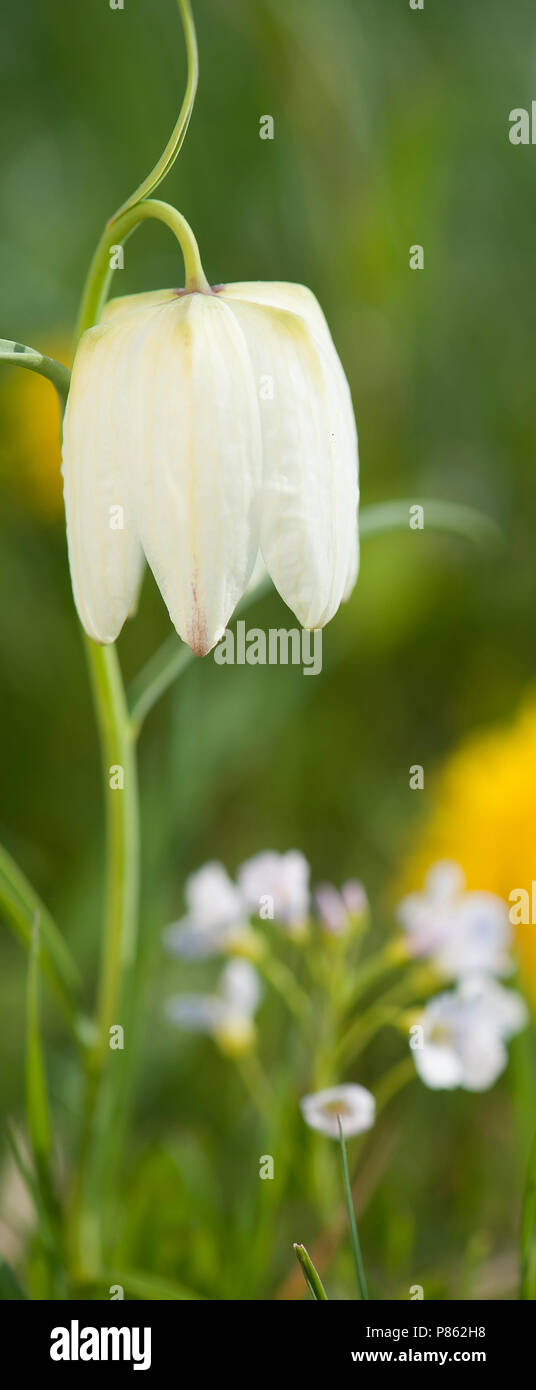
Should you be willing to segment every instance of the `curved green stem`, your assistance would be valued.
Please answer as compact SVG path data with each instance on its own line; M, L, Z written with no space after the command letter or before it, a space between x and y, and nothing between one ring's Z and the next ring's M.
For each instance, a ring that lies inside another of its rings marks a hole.
M40 353L35 349L21 343L10 340L0 339L0 361L30 370L45 377L55 386L59 398L62 414L65 408L70 382L70 372L64 365Z
M169 140L160 158L150 172L131 196L124 203L109 222L114 224L123 213L151 195L171 169L183 143L192 114L198 82L199 69L197 43L194 21L189 0L178 0L178 4L184 32L187 58L187 84L181 109L176 123Z
M98 322L108 295L113 272L110 262L110 251L112 247L123 243L142 221L149 219L161 221L172 231L179 243L183 254L185 269L185 287L188 292L211 292L202 267L198 245L194 234L185 218L169 204L159 200L150 199L131 207L106 226L92 260L83 294L76 336L77 340L86 329Z

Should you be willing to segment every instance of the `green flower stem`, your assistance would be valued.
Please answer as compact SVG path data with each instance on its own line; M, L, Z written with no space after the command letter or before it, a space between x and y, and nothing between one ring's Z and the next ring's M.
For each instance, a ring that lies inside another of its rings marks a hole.
M311 1011L311 1002L307 994L298 983L292 971L279 959L270 955L266 955L259 958L256 962L256 966L265 979L280 996L297 1021L311 1033L313 1023Z
M70 382L70 374L68 369L62 364L40 353L34 349L18 342L0 339L0 361L36 372L47 379L54 385L58 395L62 414L65 408Z
M85 642L97 715L102 753L107 819L108 874L105 928L98 1005L99 1038L96 1046L95 1057L108 1047L108 1032L112 1024L122 1022L116 1015L120 993L122 976L132 970L136 958L139 840L137 773L134 745L129 725L129 717L117 653L114 646L101 647L86 637ZM120 769L124 786L114 788L110 786L110 768Z
M101 1263L102 1182L106 1169L106 1156L119 1136L109 1131L117 1124L124 1073L119 1054L110 1050L110 1029L116 1024L124 1028L126 1048L133 1047L127 1024L132 1012L132 988L136 959L139 865L138 793L135 748L117 654L113 646L102 647L85 638L101 746L107 822L107 883L97 1009L97 1036L88 1056L85 1112L71 1218L74 1277L92 1276ZM122 775L122 786L111 786L111 776Z
M356 1002L372 985L377 983L384 975L405 964L411 959L402 941L396 939L390 941L380 950L368 956L356 969L356 982L355 989L345 997L345 1010L352 1008Z
M268 1123L272 1117L274 1106L274 1097L268 1080L262 1067L258 1054L254 1050L235 1056L234 1061L243 1083L254 1105L262 1119Z
M419 967L408 975L404 981L395 985L367 1010L356 1018L338 1042L335 1052L335 1060L338 1066L343 1065L356 1057L380 1029L391 1024L395 1026L403 1010L422 993L426 996L430 993L431 981L436 984L438 979L423 967Z
M86 329L98 322L108 296L113 270L110 264L110 251L112 246L124 243L143 220L157 220L162 222L173 232L179 243L183 254L185 269L185 287L188 292L198 291L208 293L210 288L202 267L198 245L192 230L184 217L170 205L160 200L151 199L131 207L106 226L92 260L82 300L77 331L77 340Z
M345 1143L340 1114L338 1120L340 1146L344 1188L354 1258L361 1299L367 1301L369 1296L358 1233L352 1196Z
M110 222L114 223L128 210L150 196L169 172L182 146L192 114L198 82L199 66L195 27L189 0L178 0L178 4L184 32L187 58L187 82L184 99L177 121L167 145L153 169L134 192L119 209Z

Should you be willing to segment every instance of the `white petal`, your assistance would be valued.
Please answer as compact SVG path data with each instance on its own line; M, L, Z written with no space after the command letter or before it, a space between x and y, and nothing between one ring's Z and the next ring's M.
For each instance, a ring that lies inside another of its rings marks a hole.
M222 296L231 305L247 339L258 384L263 442L263 494L261 522L261 548L266 565L278 590L305 627L322 626L331 618L355 581L357 570L356 536L358 493L357 439L349 389L319 307L305 314L239 297L240 286L226 288ZM273 398L259 391L264 377L273 379Z
M328 1088L303 1097L300 1102L300 1109L308 1126L333 1138L339 1138L339 1115L344 1138L368 1131L373 1126L375 1118L375 1100L372 1094L362 1086L349 1083Z
M224 1002L215 996L196 994L177 995L166 1002L166 1013L170 1022L189 1031L211 1033L225 1021L226 1011Z
M463 1069L461 1061L452 1047L448 1045L438 1045L425 1042L422 1048L415 1048L412 1053L417 1071L424 1083L431 1089L452 1089L461 1085L463 1080Z
M190 918L186 917L179 922L170 924L163 930L163 939L165 948L172 954L187 959L202 959L222 952L225 948L228 937L228 927L213 927L201 926Z
M507 1054L505 1046L500 1037L494 1030L476 1027L468 1034L460 1050L463 1067L463 1087L468 1090L478 1092L487 1090L493 1085L507 1064Z
M355 449L357 475L357 438L354 412L348 383L332 338L326 318L316 297L308 287L300 284L285 282L237 282L224 285L220 291L223 298L230 301L241 300L297 313L306 319L313 333L320 338L329 358L332 371L337 379L342 408L346 421L346 427ZM354 515L355 524L352 529L345 583L342 597L345 602L354 588L359 572L359 536L357 514L358 492Z
M248 961L238 959L232 961L225 967L221 979L220 987L222 995L232 1014L248 1017L252 1017L259 1003L261 995L260 981L258 973Z
M310 869L306 859L300 851L292 850L282 855L274 851L264 851L247 860L240 868L237 875L239 888L244 900L251 912L260 913L263 899L272 898L275 918L286 923L302 923L307 917L309 910L309 883Z
M214 296L195 294L179 297L154 311L152 326L132 346L132 390L130 419L125 428L125 448L134 458L137 481L138 525L144 550L178 632L198 654L205 654L217 643L251 576L259 545L258 515L261 461L259 414L252 371L245 340L230 310Z
M307 320L313 332L322 338L324 342L334 346L327 321L319 303L312 291L307 287L298 283L269 281L227 283L217 291L225 301L243 301L266 307L286 310L300 315Z
M434 904L448 903L464 891L465 877L462 868L455 861L443 860L435 863L428 871L425 881L425 892Z
M125 620L136 604L142 573L143 557L137 531L132 481L124 451L118 444L119 421L117 403L128 388L125 376L124 340L121 330L99 326L84 334L76 353L63 430L63 470L69 558L75 603L82 623L89 636L99 643L110 643L115 640Z
M349 915L341 894L329 883L317 885L314 895L315 904L322 925L329 931L335 934L346 931L349 921Z
M210 861L188 878L185 885L185 896L190 918L194 919L200 926L213 927L239 924L244 918L244 906L241 894L230 878L224 866L216 861Z

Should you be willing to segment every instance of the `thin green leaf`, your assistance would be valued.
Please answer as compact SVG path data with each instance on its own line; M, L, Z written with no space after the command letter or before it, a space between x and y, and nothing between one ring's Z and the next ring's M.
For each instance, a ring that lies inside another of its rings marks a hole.
M351 1190L346 1151L341 1119L339 1114L338 1124L345 1196L351 1235L352 1245L361 1300L368 1300L368 1291L358 1234Z
M452 502L424 498L419 505L423 508L423 529L445 530L477 543L496 544L503 539L501 530L495 521L471 507ZM398 499L363 508L360 515L359 530L362 539L394 530L410 530L411 509L416 505L416 499Z
M129 692L130 718L132 733L137 737L147 715L163 694L168 690L175 680L190 664L194 659L192 650L175 635L171 634L146 664L132 682ZM272 582L266 574L253 588L246 591L235 610L235 617L239 617L249 606L268 592Z
M328 1297L313 1263L305 1247L301 1244L295 1243L293 1247L298 1261L302 1269L307 1286L312 1297L316 1301L328 1301Z
M103 1280L108 1286L119 1285L135 1299L157 1301L198 1301L202 1296L179 1283L140 1271L120 1270L102 1276Z
M7 1144L16 1167L23 1182L36 1207L39 1207L39 1196L35 1179L33 1174L26 1163L21 1150L13 1121L6 1119L4 1123L4 1131Z
M46 1080L41 1041L39 1011L39 921L36 916L32 934L29 962L27 995L26 1095L29 1130L38 1175L48 1172L51 1142L50 1122Z
M37 914L39 919L41 956L43 967L55 985L60 987L63 994L70 999L80 983L78 968L55 922L33 887L4 847L0 845L0 907L18 937L26 947L30 946L33 924Z

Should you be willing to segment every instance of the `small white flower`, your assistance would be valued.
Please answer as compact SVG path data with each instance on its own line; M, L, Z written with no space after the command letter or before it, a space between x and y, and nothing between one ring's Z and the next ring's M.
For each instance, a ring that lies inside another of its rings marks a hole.
M242 960L233 960L226 965L221 976L217 993L211 995L191 994L179 995L167 1000L166 1011L169 1021L186 1030L210 1034L225 1052L234 1055L246 1050L252 1045L255 1035L254 1018L261 996L259 974L249 962Z
M233 883L223 865L215 861L208 863L187 879L185 886L187 913L183 918L167 927L164 933L165 945L170 952L188 958L199 958L230 949L244 932L244 924L247 914L241 893Z
M344 884L339 892L329 883L318 885L314 893L315 903L321 924L327 932L333 935L343 934L348 929L352 922L363 917L368 908L367 896L362 884L357 881L349 881Z
M505 1068L508 1059L505 1041L523 1028L528 1020L528 1010L521 996L492 980L475 978L463 981L457 989L440 994L428 1003L417 1022L423 1030L421 1045L417 1034L412 1050L417 1072L426 1085L433 1089L452 1089L459 1086L471 1091L483 1091L490 1088Z
M292 850L284 854L270 851L261 852L244 863L239 870L237 877L240 891L249 910L262 916L271 916L291 930L302 927L309 915L310 903L309 881L310 873L309 865L301 852Z
M324 627L353 588L358 572L358 458L356 428L349 388L322 311L311 291L300 285L256 282L209 286L204 280L193 290L165 290L115 299L106 306L100 323L83 334L75 356L63 432L63 469L69 557L75 603L85 631L98 643L113 643L136 603L145 558L151 568L178 633L199 656L214 648L248 586L259 553L278 591L305 628ZM263 399L258 385L266 375L274 382L270 399ZM121 513L122 525L110 526L111 513Z
M339 1139L339 1129L338 1120L340 1116L344 1139L367 1131L373 1126L375 1118L375 1098L366 1088L356 1084L341 1084L303 1097L300 1102L300 1108L304 1119L308 1126L335 1139Z
M413 955L429 957L444 975L454 979L467 977L475 974L506 975L511 969L510 949L512 940L507 904L496 895L486 892L465 891L464 873L457 864L441 860L427 874L423 893L408 894L398 905L397 916L408 937L408 947Z

